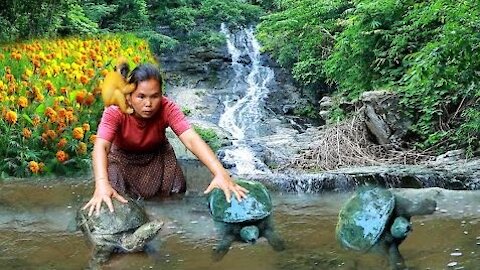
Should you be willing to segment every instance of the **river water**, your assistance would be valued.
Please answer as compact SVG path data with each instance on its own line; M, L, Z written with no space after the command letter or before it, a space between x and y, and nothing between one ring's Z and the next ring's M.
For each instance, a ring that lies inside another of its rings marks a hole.
M151 218L160 218L166 222L160 234L150 244L150 252L115 255L103 269L249 269L253 270L308 269L387 269L387 261L379 255L358 253L342 249L335 240L334 234L338 211L352 193L284 194L275 192L272 197L274 205L274 218L277 230L286 242L286 250L276 253L264 239L253 246L235 242L228 254L219 262L214 262L210 257L217 238L202 191L211 179L205 168L195 163L184 163L183 167L188 181L188 191L186 195L162 201L147 202L146 207ZM0 269L82 269L87 266L90 255L90 248L86 243L83 235L71 226L76 209L92 195L91 182L80 179L57 179L41 182L31 179L24 181L3 182L0 186ZM480 191L453 191L434 189L424 191L437 193L438 209L433 215L413 218L413 231L399 248L410 269L480 269ZM413 191L414 196L424 194Z

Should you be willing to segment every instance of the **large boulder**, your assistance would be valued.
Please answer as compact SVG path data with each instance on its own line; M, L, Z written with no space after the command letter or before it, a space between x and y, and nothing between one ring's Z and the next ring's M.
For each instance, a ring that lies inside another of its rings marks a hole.
M406 134L412 122L403 114L399 107L399 97L395 94L388 91L380 90L378 91L370 91L362 93L360 97L360 101L362 104L361 110L365 117L365 123L368 129L374 136L378 144L397 144Z

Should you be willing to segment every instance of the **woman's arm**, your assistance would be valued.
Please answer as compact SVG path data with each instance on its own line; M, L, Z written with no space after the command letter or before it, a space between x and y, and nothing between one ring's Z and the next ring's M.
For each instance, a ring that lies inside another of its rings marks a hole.
M112 213L114 211L112 203L111 198L114 198L126 204L127 200L117 193L112 187L109 182L107 168L107 156L110 150L111 142L101 138L97 137L95 141L92 156L93 169L95 185L95 190L93 196L87 204L82 208L85 209L90 207L89 211L89 215L91 215L95 209L97 215L99 214L102 202L105 202Z
M182 142L210 171L214 177L210 184L207 188L204 193L208 193L215 188L219 188L224 191L227 201L230 202L231 192L233 192L239 201L246 196L247 190L244 188L236 184L230 177L229 173L224 168L211 149L195 131L192 127L181 134L179 138Z

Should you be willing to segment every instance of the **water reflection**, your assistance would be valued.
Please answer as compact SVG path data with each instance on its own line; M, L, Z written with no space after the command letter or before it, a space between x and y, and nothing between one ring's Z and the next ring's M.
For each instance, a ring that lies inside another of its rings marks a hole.
M352 193L294 194L276 193L272 196L276 229L286 241L286 251L275 252L264 239L255 245L236 243L221 262L212 262L210 255L216 242L214 225L209 215L205 197L201 195L209 180L209 173L190 166L186 172L190 192L184 196L163 201L147 202L147 210L153 217L163 217L166 222L160 234L151 244L155 252L114 256L104 269L263 269L386 269L389 263L382 257L371 254L352 253L338 246L334 233L339 209ZM90 182L77 179L36 184L29 182L3 182L0 187L0 263L2 269L82 269L88 263L90 251L81 233L69 231L68 227L78 206L91 196L92 187ZM400 248L408 266L414 269L450 269L447 265L457 263L451 268L477 269L480 258L480 191L447 191L438 189L420 190L399 190L412 197L420 196L419 192L430 192L437 195L438 209L433 215L413 217L413 231Z

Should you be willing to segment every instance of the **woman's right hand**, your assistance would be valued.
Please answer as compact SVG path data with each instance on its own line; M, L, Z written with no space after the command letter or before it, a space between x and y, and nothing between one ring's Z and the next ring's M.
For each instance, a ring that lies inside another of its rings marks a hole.
M100 181L96 181L95 190L93 196L82 209L84 210L89 208L88 216L91 216L95 210L96 215L99 215L102 203L105 202L111 212L114 212L114 208L112 202L112 198L116 199L123 203L129 202L114 189L112 187L106 179L101 179Z

